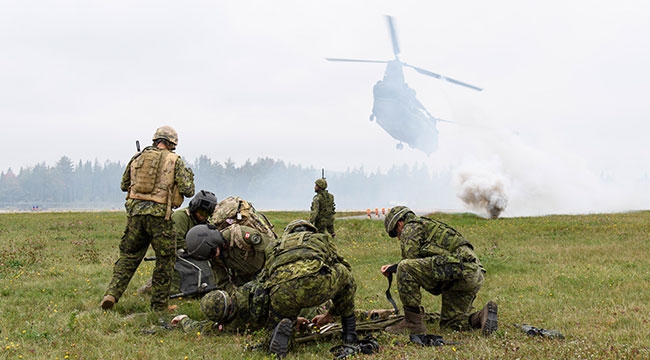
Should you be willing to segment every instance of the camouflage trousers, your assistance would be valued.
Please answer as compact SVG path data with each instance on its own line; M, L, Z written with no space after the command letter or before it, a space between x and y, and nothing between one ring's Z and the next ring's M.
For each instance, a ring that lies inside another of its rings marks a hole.
M317 224L313 224L317 227L319 233L323 233L324 234L329 233L330 235L335 234L335 232L333 222L329 223L323 222L317 222Z
M469 318L469 313L472 309L473 302L484 281L483 269L477 262L471 262L459 263L456 258L443 256L435 256L426 258L412 259L404 259L398 264L397 273L397 285L400 298L403 306L417 309L421 304L421 288L434 295L441 295L440 328L449 328L461 331L470 329Z
M112 295L118 300L126 290L130 281L145 255L150 244L155 252L156 258L152 281L152 288L151 307L153 311L166 310L169 296L171 282L175 259L175 237L172 221L149 215L136 215L128 217L127 224L119 246L120 252L118 260L114 263L113 276L111 282L104 295Z
M272 329L282 318L296 319L302 309L319 306L331 299L332 305L329 309L329 313L335 316L349 316L354 314L354 298L356 290L356 284L351 271L342 264L336 264L332 266L325 266L317 273L313 275L294 279L271 287L269 291L270 303L268 328Z

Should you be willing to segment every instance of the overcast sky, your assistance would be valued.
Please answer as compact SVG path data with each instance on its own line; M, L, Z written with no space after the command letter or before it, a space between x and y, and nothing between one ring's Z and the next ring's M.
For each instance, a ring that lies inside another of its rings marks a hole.
M638 209L650 207L648 177L650 101L646 100L650 73L650 36L649 5L644 1L593 2L579 1L286 1L55 0L51 1L0 0L0 120L2 124L0 171L44 162L52 166L63 154L75 161L128 161L135 151L135 139L147 145L157 126L172 125L179 133L178 153L190 162L202 154L222 163L229 158L238 163L263 157L335 171L358 167L371 171L405 163L422 163L437 171L453 171L459 178L502 188L510 203L505 215ZM439 123L440 149L429 157L414 149L395 150L396 141L368 118L372 105L372 85L383 76L384 64L328 62L325 57L389 60L393 55L384 14L393 15L403 61L484 88L479 93L404 69L407 82L432 114L456 123ZM454 183L458 192L467 183Z

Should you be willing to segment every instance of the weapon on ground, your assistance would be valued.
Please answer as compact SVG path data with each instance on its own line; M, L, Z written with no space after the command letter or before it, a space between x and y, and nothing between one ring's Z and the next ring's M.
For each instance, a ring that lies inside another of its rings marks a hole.
M148 256L144 258L144 261L155 261L156 259L156 257L154 256Z
M564 335L560 332L556 330L549 330L541 328L537 328L537 327L526 324L514 324L514 326L518 327L525 333L530 336L540 336L545 337L551 339L564 339Z
M207 286L207 284L202 284L206 286L200 286L197 290L189 292L183 292L170 295L170 299L185 297L197 297L218 289L216 286Z
M388 300L392 305L395 311L395 315L399 314L399 310L395 302L392 297L390 290L392 284L393 274L396 273L398 264L393 264L386 269L386 272L388 280L388 287L385 293Z

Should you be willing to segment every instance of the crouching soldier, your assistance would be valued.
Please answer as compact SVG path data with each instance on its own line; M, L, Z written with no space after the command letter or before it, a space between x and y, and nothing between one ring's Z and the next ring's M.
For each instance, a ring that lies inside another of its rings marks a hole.
M421 305L421 287L433 295L441 295L440 327L460 331L472 329L481 329L483 335L489 335L497 330L497 304L490 300L481 311L469 314L473 302L484 281L485 270L474 252L473 247L460 233L442 222L418 216L406 206L396 206L391 209L385 219L385 228L390 237L396 237L400 240L402 259L396 266L397 285L400 298L404 308L404 320L396 325L387 327L386 331L392 333L402 333L421 334L426 332ZM380 268L383 275L388 276L395 265L385 265Z
M315 316L313 321L318 327L334 321L334 316L340 316L343 334L343 343L350 344L358 342L354 311L354 300L356 285L349 263L339 255L329 234L320 234L315 226L305 220L295 220L287 225L281 238L274 240L267 248L267 261L263 271L260 275L260 280L269 294L269 310L267 329L273 330L269 346L269 351L281 358L287 354L295 323L299 314L302 309L317 306L331 299L332 305L325 314Z
M247 226L236 224L231 225L221 231L217 230L213 225L199 224L188 231L185 242L186 248L185 260L209 261L211 269L209 283L213 289L218 289L233 293L237 288L254 279L262 269L265 263L266 255L264 251L270 240L269 236L253 228ZM185 278L194 282L197 277L190 273L185 276L181 273L181 281ZM176 269L180 271L179 262Z

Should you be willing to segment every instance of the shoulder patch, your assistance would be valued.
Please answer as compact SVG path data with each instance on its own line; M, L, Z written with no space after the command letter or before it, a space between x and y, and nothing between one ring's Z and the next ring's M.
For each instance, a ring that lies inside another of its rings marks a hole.
M262 241L262 237L261 235L257 233L253 234L247 232L245 236L247 239L250 238L250 242L254 245L257 245L261 243Z

